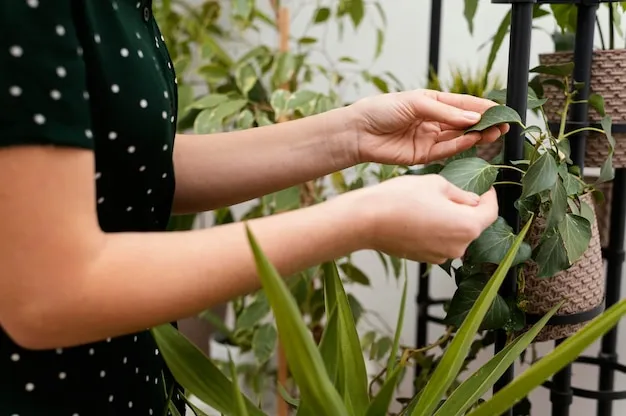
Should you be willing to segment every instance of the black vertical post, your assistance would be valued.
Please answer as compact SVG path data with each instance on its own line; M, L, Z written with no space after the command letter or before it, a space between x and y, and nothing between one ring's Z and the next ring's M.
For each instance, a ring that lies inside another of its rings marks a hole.
M417 348L422 348L428 344L428 311L430 300L430 277L427 272L427 264L418 263L417 267L418 283L417 306L416 343ZM430 36L427 79L430 80L432 75L438 73L439 65L440 36L441 28L442 0L431 0ZM415 376L419 375L420 367L416 364L415 371Z
M579 4L577 16L577 28L574 51L574 66L573 77L574 81L583 83L583 87L578 90L577 100L585 100L589 97L591 74L591 66L597 5ZM554 375L550 397L552 404L552 416L568 416L573 399L573 392L571 387L572 369L570 364ZM585 146L585 133L579 133L570 137L571 159L580 169L582 174L584 168ZM575 123L588 123L588 104L583 101L572 105L569 120ZM563 340L558 340L554 346L558 346ZM581 124L576 124L578 128Z
M626 219L626 169L620 168L615 171L615 178L613 182L613 189L609 237L609 244L605 253L607 261L606 292L606 307L613 305L620 299L623 264L625 255L624 246ZM609 365L618 361L617 346L618 336L617 326L612 329L602 338L599 356L600 360L599 391L612 391L614 387L614 371ZM612 416L613 402L600 396L597 407L597 416Z
M514 109L519 113L524 124L526 118L528 90L528 74L530 59L530 49L533 11L534 0L519 1L513 2L509 0L508 3L513 3L511 7L511 22L506 102L508 106ZM513 203L520 197L520 190L518 186L505 185L500 187L498 194L500 210L500 214L517 232L519 228L519 215ZM522 128L516 124L512 124L504 140L504 157L505 163L509 164L514 160L519 160L523 158L523 143ZM508 274L500 289L500 293L506 297L514 296L516 291L516 271L512 269ZM514 366L510 366L496 383L493 390L497 392L513 380L514 376ZM504 169L501 173L502 181L519 182L521 177L517 171L510 169ZM497 353L506 346L506 333L499 330L496 336L495 349ZM504 414L512 416L512 409ZM502 3L507 1L495 0L493 2Z

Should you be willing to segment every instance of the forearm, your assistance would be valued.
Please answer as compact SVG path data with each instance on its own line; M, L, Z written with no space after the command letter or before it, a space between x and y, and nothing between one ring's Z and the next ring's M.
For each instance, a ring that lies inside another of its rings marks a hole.
M32 348L51 348L75 345L141 330L163 323L194 315L205 309L261 287L243 223L235 223L206 230L163 233L118 233L105 235L101 249L88 266L79 268L91 272L53 280L29 293L31 305L21 317L21 342ZM363 247L357 224L346 224L346 218L353 218L343 205L333 201L301 210L251 221L249 225L264 251L284 277L322 262L336 258Z
M206 135L178 135L174 149L174 159L177 184L173 210L178 213L201 212L253 199L354 165L356 138L350 136L355 130L351 110L342 108L314 116L269 126L239 131Z

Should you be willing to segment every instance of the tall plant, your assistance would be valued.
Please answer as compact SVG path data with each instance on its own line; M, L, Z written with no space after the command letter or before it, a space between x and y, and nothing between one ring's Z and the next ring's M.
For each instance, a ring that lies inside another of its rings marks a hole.
M155 13L168 44L177 73L179 90L179 131L191 131L200 134L257 127L316 114L347 104L341 97L342 90L365 83L382 92L403 88L390 72L377 74L348 54L335 59L327 54L331 34L338 31L340 40L347 30L358 30L363 26L376 26L372 40L372 64L382 53L385 38L386 16L379 2L366 3L362 0L320 1L309 17L303 30L292 30L290 23L308 10L295 2L289 10L277 1L251 0L222 2L207 0L199 4L184 0L160 0L155 3ZM277 332L270 316L271 308L266 293L262 291L233 300L230 304L234 313L234 327L227 326L208 310L201 315L220 329L223 342L237 347L244 353L251 352L255 360L251 364L241 363L238 367L254 392L260 396L264 391L267 377L274 377L273 358L278 346ZM382 181L398 175L400 167L365 164L277 192L253 201L239 218L231 206L214 211L214 224L220 224L249 219L295 209L323 201L332 193L341 193L362 187L372 181ZM310 332L319 343L326 319L323 298L323 278L318 269L310 269L288 279L288 285L297 301L299 312L304 315ZM373 359L381 361L391 353L392 335L375 327L366 334L363 344ZM351 257L338 259L338 267L343 279L353 284L369 285L370 276L353 262ZM380 259L387 274L400 278L401 265L399 260L380 254ZM367 311L352 294L347 294L354 320L360 322ZM250 42L253 36L261 41Z

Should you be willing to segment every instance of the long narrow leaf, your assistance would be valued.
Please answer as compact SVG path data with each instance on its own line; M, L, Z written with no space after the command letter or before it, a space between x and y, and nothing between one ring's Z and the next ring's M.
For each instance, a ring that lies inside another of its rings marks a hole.
M626 313L626 300L622 300L597 317L575 334L569 338L533 365L509 384L495 394L492 398L481 405L469 415L471 416L487 416L503 414L506 410L510 408L547 379L577 358L586 348L614 327Z
M540 331L544 328L548 321L558 310L564 303L560 302L543 316L531 329L513 341L481 367L468 378L448 397L444 403L435 414L435 416L461 416L477 402L487 390L489 390L502 375L515 361L534 339Z
M469 349L474 338L484 317L491 306L506 275L532 222L532 217L519 234L504 258L474 304L454 338L446 350L441 360L424 390L417 405L411 415L416 416L431 416L436 409L445 393L456 378L468 354Z
M385 415L388 413L391 402L402 371L402 366L396 366L391 375L387 379L378 393L371 402L367 410L366 416L376 416Z
M354 319L349 302L334 262L323 264L325 297L331 310L327 310L337 314L336 339L338 346L339 359L337 371L337 387L345 402L348 410L354 415L359 416L364 415L369 404L368 385L368 379L363 354ZM331 303L334 299L335 305Z
M208 357L170 324L165 324L151 329L152 334L164 359L177 382L189 392L205 403L221 413L227 415L234 415L236 410L232 383L211 361ZM248 411L251 416L265 416L265 414L250 401L246 400Z
M247 409L245 404L244 397L239 387L238 382L238 376L234 362L229 351L228 355L229 357L229 365L231 373L231 378L233 382L233 394L235 401L237 411L236 416L249 416Z
M254 256L259 276L275 317L281 343L284 348L287 361L293 377L299 388L301 397L316 415L348 416L349 414L338 393L330 381L320 354L302 318L297 304L285 282L281 278L276 270L263 253L250 229L246 227L247 236Z
M403 289L402 293L401 300L393 343L391 351L389 357L387 365L386 376L387 382L392 376L394 368L396 361L396 356L399 348L400 338L402 331L403 326L405 309L407 292L408 284L408 278L407 263L405 259L404 264L404 280Z
M338 386L338 374L340 353L339 350L338 312L337 308L330 310L327 309L327 321L319 346L319 350L326 368L329 378L334 386Z

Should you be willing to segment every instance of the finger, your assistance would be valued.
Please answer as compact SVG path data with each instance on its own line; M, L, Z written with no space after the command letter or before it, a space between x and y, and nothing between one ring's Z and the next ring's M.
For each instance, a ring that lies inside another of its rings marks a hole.
M474 210L477 216L477 219L481 224L485 229L492 224L496 220L498 216L498 206L497 195L495 190L492 186L489 191L480 196L479 202Z
M462 94L436 91L435 97L438 101L457 108L464 110L481 113L494 106L498 105L496 102L486 99L466 94Z
M456 186L451 183L449 183L446 187L444 192L449 199L451 201L461 205L478 206L481 199L477 194L463 190Z
M449 139L445 136L449 135L452 136L452 130L451 132L446 132L440 136L441 140L434 144L430 149L428 157L428 162L445 159L468 149L475 145L481 139L481 135L475 132L459 136L457 131L455 137Z
M480 119L481 113L470 111L466 111L462 109L446 104L426 95L422 95L417 99L411 102L417 115L422 118L444 124L452 129L467 128L477 123Z

